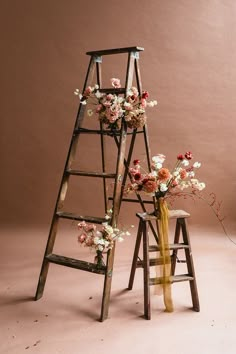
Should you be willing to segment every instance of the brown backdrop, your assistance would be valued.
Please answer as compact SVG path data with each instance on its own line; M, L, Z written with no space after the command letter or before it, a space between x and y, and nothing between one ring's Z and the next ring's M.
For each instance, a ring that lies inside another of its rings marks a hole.
M200 178L206 182L208 192L216 192L219 200L223 200L223 213L227 215L227 223L233 223L235 216L235 143L234 133L236 126L235 116L236 104L235 96L236 82L236 25L236 2L228 0L185 0L113 1L43 0L39 1L23 0L2 1L0 6L1 46L1 148L1 224L9 226L47 225L50 221L78 106L78 102L73 95L74 88L82 86L89 58L85 55L85 51L138 45L145 48L140 60L143 85L159 103L157 109L150 111L148 123L152 153L166 153L170 166L178 153L190 149L202 164ZM206 225L216 221L212 213L204 204L182 203L193 215L192 222ZM111 75L119 76L119 63L115 61L109 68ZM88 196L82 188L79 192L85 204L94 199L93 193ZM133 215L134 209L130 208L127 212Z

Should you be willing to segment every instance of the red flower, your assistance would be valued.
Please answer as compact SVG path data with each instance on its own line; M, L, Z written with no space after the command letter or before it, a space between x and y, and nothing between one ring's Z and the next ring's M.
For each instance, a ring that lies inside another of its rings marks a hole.
M149 97L149 93L147 91L143 91L142 96L143 99L147 99Z
M193 157L192 153L190 151L185 153L185 158L189 160L191 160Z
M141 178L141 173L138 172L134 174L134 179L136 180L140 180Z
M184 160L184 155L183 154L179 154L177 157L177 159L181 161Z
M140 162L140 160L139 159L135 159L133 162L134 165L138 165Z

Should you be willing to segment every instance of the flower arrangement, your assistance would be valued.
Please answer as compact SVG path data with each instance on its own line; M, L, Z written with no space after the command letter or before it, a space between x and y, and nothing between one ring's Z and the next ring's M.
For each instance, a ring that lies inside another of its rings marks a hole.
M97 231L97 227L93 224L83 221L78 224L79 235L78 236L78 242L82 245L89 248L93 249L97 252L97 256L95 258L95 262L99 265L103 264L102 259L102 254L113 248L115 241L122 242L123 240L123 236L127 236L131 234L127 231L122 231L117 228L114 228L107 223L103 223L101 229Z
M129 168L129 170L131 177L131 183L128 184L126 188L126 194L134 191L138 193L143 192L148 195L156 197L157 199L163 197L167 198L169 196L178 195L178 192L183 192L186 188L190 188L193 193L203 190L205 187L205 183L201 182L195 178L195 170L200 168L201 164L200 162L196 162L190 165L190 161L193 157L191 152L186 152L184 155L180 153L177 157L177 161L172 171L162 166L166 158L163 154L159 154L153 157L152 156L151 172L146 172L142 173L141 171L140 160L133 160L133 167Z
M99 121L105 124L109 129L120 129L122 117L126 121L128 128L134 129L142 127L145 125L147 119L146 112L146 107L153 107L157 105L157 101L148 101L149 94L146 90L139 94L137 87L131 87L128 91L126 97L123 97L119 95L110 93L103 93L99 91L99 85L92 86L88 86L82 94L81 94L77 88L74 93L75 95L79 96L81 104L86 104L89 102L95 105L95 109L89 109L87 112L89 116L93 116L95 114ZM111 84L114 89L118 89L121 88L120 79L116 78L111 78Z

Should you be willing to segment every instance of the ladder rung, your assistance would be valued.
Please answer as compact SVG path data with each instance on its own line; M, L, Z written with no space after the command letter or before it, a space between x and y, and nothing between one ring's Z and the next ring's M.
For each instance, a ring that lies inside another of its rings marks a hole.
M119 130L98 130L82 128L77 128L79 129L75 129L73 133L74 135L83 134L96 134L100 135L115 136L119 136L121 135L121 131ZM137 134L144 133L144 130L140 130L135 132ZM132 132L127 132L127 135L132 135L134 134L133 130Z
M120 136L121 134L120 130L98 130L82 128L79 128L74 130L74 135L81 134L92 134L105 135L112 136L117 135L115 136Z
M124 94L126 93L126 89L124 88L99 88L99 92L103 93L118 94Z
M169 278L169 282L171 283L187 281L191 281L195 278L187 274L182 274L184 275L178 275L170 276ZM150 278L150 283L148 284L152 285L161 284L163 280L162 276L157 278Z
M69 168L66 172L71 175L83 176L94 177L111 178L115 178L116 176L116 174L114 173L108 173L102 172L104 173L94 172L89 172L76 170L70 169Z
M139 51L143 51L144 49L144 48L134 46L136 47L131 47L119 48L103 50L91 51L85 53L88 55L97 55L97 56L117 54L122 53L126 53Z
M83 261L59 255L54 254L50 254L45 257L49 262L69 267L86 271L98 274L105 274L106 272L106 266L99 266L98 268L97 264Z
M173 250L184 249L188 249L189 247L190 246L182 243L176 243L174 244L169 244L165 249ZM160 246L158 245L150 245L149 248L149 252L155 252L160 251Z
M128 202L135 203L139 203L141 202L137 199L122 198L122 202ZM145 204L153 204L153 201L149 200L143 200L141 201ZM109 197L109 200L113 200L113 197Z
M95 217L91 216L83 216L73 213L58 211L56 214L58 217L68 219L82 221L84 220L85 221L97 224L103 224L101 223L106 222L108 221L104 218Z
M149 259L149 266L162 265L164 264L163 259L164 258L151 258L153 259ZM143 268L144 264L143 260L138 260L137 263L137 268Z

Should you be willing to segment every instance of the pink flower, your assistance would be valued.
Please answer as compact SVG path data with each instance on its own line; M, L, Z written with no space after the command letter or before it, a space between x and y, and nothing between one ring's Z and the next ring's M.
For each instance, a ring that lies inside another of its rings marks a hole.
M84 243L84 242L86 239L86 235L84 234L82 234L78 236L78 240L80 243Z
M182 180L186 178L187 176L187 171L184 169L183 168L180 172L180 177Z
M87 239L86 240L86 246L90 247L93 246L94 243L93 238L89 238Z
M92 93L93 90L92 89L89 85L85 90L83 95L87 97L88 96Z
M185 153L185 157L187 160L191 160L193 157L192 153L190 151Z
M120 80L121 79L116 78L112 78L111 81L112 86L115 88L120 88L121 87Z
M146 99L142 98L141 99L141 106L142 108L146 108L147 104L147 103Z
M84 221L83 220L82 222L78 223L77 227L78 225L78 229L81 229L87 226L86 222Z
M96 109L96 113L99 113L102 109L103 108L102 104L98 104L100 105L97 105Z
M155 180L148 180L144 183L143 188L143 190L148 193L154 193L157 189L158 184L157 183Z
M171 185L173 188L177 186L178 185L178 181L177 180L173 180L171 184Z

